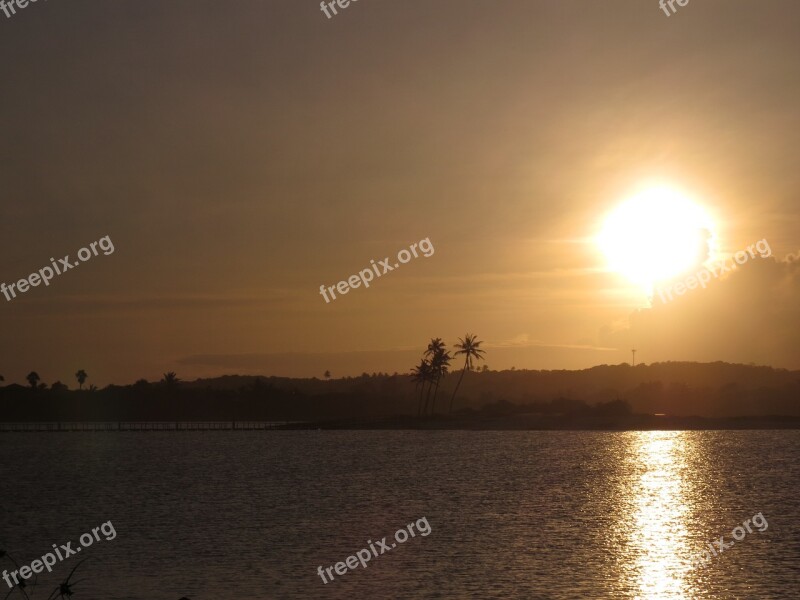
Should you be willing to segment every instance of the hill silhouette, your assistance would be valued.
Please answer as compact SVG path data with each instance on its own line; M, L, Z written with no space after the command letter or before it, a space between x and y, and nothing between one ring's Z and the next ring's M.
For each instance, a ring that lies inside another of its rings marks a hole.
M131 385L111 385L101 389L68 390L64 385L25 387L13 384L0 388L0 421L15 421L220 420L283 420L370 419L417 415L419 395L409 374L364 373L360 376L331 379L231 375L182 383L174 375L155 384L141 380ZM800 416L800 372L774 368L723 363L664 362L647 365L603 365L579 371L487 370L472 372L458 391L455 414L463 417L472 414L657 414L719 418L777 415ZM442 397L449 397L457 382L456 375L443 378L441 388Z

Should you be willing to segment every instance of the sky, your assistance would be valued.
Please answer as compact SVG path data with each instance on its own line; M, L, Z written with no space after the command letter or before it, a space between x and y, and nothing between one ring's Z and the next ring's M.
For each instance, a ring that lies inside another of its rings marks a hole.
M95 2L51 0L28 5L9 18L0 12L0 282L13 283L106 236L115 247L9 300L0 295L0 375L22 384L29 371L73 385L79 368L97 385L159 379L168 370L185 380L231 373L320 377L327 368L335 377L377 371L408 372L432 336L451 344L470 332L483 339L489 369L572 369L629 361L634 347L639 361L720 360L800 369L799 171L794 163L800 135L799 5L795 1L694 0L667 17L655 0L435 0L359 0L328 19L314 0L212 2L201 0ZM628 198L657 184L680 190L712 215L720 253L733 253L765 238L773 254L664 306L653 306L644 290L609 265L594 239L608 214ZM319 292L378 262L426 238L435 250L327 302Z

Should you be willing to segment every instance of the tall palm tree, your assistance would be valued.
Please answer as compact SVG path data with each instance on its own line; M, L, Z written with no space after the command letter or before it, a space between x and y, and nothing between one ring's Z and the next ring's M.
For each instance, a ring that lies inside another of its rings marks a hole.
M414 382L416 387L421 388L420 398L418 405L418 412L417 416L420 417L422 409L422 402L426 383L430 381L431 375L430 363L426 359L422 359L419 365L412 369L412 373L411 377Z
M40 381L40 377L38 373L33 371L27 375L26 379L32 388L35 389Z
M428 379L429 383L428 391L425 398L425 404L423 414L427 414L430 397L436 378L433 362L435 356L446 346L441 338L432 338L423 355L428 360L429 368L429 375Z
M77 380L79 383L79 388L82 389L82 386L85 382L88 377L87 372L86 374L85 370L81 369L81 370L77 371L75 375Z
M431 416L435 412L435 404L441 379L448 373L448 369L451 358L445 344L441 338L433 338L426 349L425 356L429 358L432 376L431 383L429 387L429 396L430 394L430 389L434 388L433 399L431 406ZM426 401L426 409L427 407L427 399Z
M433 357L437 353L442 351L446 346L446 345L441 338L432 338L427 347L426 351L424 352L424 356L428 358Z
M435 384L434 395L432 403L431 414L434 414L435 408L435 403L437 398L439 386L441 381L449 372L450 360L452 358L447 350L443 350L433 359L432 366L435 378Z
M452 408L454 400L466 370L473 370L473 359L478 360L482 359L485 352L479 348L482 342L477 340L477 336L473 334L466 334L463 339L459 338L459 342L455 346L457 350L454 355L457 356L463 354L465 357L465 363L458 381L451 398L449 413L452 413Z

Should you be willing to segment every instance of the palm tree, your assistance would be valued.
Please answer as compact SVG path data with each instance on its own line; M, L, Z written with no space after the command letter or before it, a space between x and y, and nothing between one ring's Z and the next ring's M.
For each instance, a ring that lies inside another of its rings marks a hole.
M26 379L30 385L32 389L36 388L40 380L40 376L34 371L33 371L27 375Z
M434 388L433 400L431 406L431 415L434 414L436 398L438 393L439 384L441 380L448 372L449 362L451 358L445 344L441 338L433 338L429 344L424 355L425 357L429 358L432 377L428 395L430 395L431 388ZM426 400L426 410L427 408L427 398Z
M412 374L411 376L417 387L421 387L420 399L418 405L418 417L420 416L422 408L422 401L425 388L425 384L431 380L431 371L430 364L426 359L422 359L419 365L412 369Z
M435 380L435 375L433 367L433 357L444 348L444 341L440 338L432 338L423 355L427 360L429 367L428 378L429 384L428 391L425 397L425 404L423 414L427 414L431 391L432 391Z
M478 360L482 359L485 352L479 348L482 342L477 340L477 336L473 334L466 334L463 339L459 338L459 343L455 344L456 351L455 356L463 354L465 357L465 363L458 381L451 398L449 413L452 413L452 408L454 400L466 370L473 370L473 359Z
M177 376L175 372L169 372L164 374L162 379L160 383L168 387L173 387L181 380Z
M164 374L162 379L160 382L168 391L167 395L171 400L173 404L175 413L175 430L179 430L179 422L180 410L179 401L177 397L177 383L180 381L175 372L169 372Z
M431 411L432 416L435 410L435 403L437 398L440 381L449 373L448 369L450 365L451 356L447 350L443 350L432 359L432 368L435 378L435 385Z
M76 378L79 383L79 388L82 389L82 385L83 385L88 377L87 372L86 374L85 370L81 369L81 370L77 371L75 375Z
M331 376L331 372L328 370L326 370L324 374L324 378L327 380L330 380Z

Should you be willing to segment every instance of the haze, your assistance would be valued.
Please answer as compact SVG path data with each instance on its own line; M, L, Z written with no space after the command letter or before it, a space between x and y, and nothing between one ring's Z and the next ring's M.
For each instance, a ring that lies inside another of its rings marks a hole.
M798 251L800 173L794 163L800 135L797 19L800 6L789 0L692 2L668 18L654 2L423 1L359 2L329 21L314 1L218 3L205 0L119 3L74 0L33 4L10 20L0 14L1 154L0 281L13 282L107 234L116 248L10 302L0 297L1 371L7 382L23 383L28 371L73 385L73 372L85 367L95 385L130 382L175 370L182 379L237 373L301 376L409 370L431 336L451 342L468 331L484 339L489 368L567 369L627 361L634 346L641 361L720 360L800 369L797 341L800 271L790 255ZM665 182L687 191L715 216L722 251L734 252L766 237L774 253L709 290L652 310L641 289L608 269L592 240L605 215L649 181ZM425 237L437 251L326 305L318 286L333 284Z

